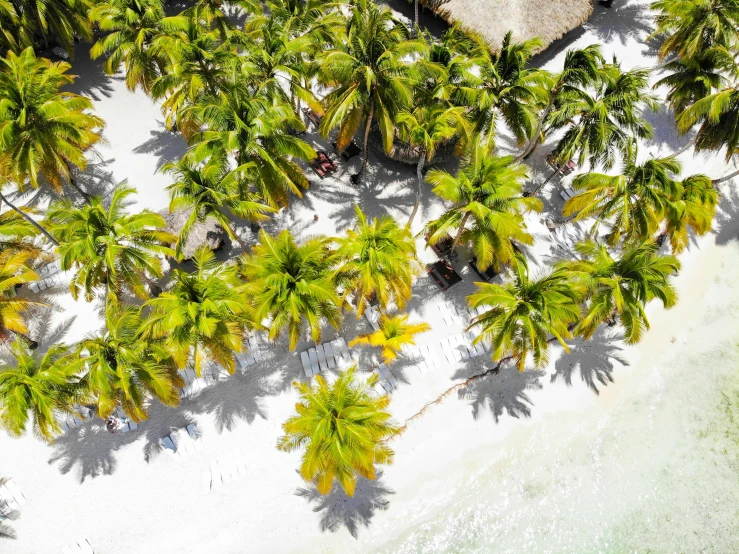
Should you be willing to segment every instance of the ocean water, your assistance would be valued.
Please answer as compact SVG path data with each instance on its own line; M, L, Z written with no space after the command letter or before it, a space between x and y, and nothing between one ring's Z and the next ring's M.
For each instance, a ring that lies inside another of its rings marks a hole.
M400 553L610 553L739 553L739 244L735 241L718 250L715 267L707 268L704 278L712 280L693 320L675 325L684 332L665 353L638 362L614 406L602 406L578 415L556 414L527 433L514 445L490 454L430 517L378 551Z

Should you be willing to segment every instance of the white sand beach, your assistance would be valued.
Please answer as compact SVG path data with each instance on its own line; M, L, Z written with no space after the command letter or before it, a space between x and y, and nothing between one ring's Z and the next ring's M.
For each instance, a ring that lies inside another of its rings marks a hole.
M376 481L361 481L353 499L336 490L324 498L297 475L300 453L286 454L274 448L283 422L291 413L297 398L290 383L304 378L299 354L311 345L306 339L291 353L284 339L269 345L261 337L257 349L265 359L182 400L176 409L152 404L149 418L133 432L110 434L98 418L69 431L50 446L30 435L16 440L0 433L0 476L12 476L28 499L15 519L7 522L16 538L0 540L0 554L55 554L72 542L85 537L99 554L149 553L382 552L590 553L595 552L735 552L739 541L738 433L727 402L739 389L739 181L724 184L714 232L693 242L681 257L682 269L674 281L681 299L671 311L650 305L651 329L637 346L623 344L617 327L605 328L589 341L573 340L570 355L557 346L546 369L521 372L509 366L429 407L392 443L396 459ZM105 145L99 146L80 184L91 192L107 194L124 180L139 190L133 209L166 210L168 178L157 170L186 151L183 139L163 129L160 109L141 92L129 93L121 79L108 77L86 54L87 45L78 45L72 72L80 75L73 89L93 98L96 113L106 121ZM336 176L321 180L311 174L312 188L264 227L271 233L287 227L299 238L341 232L353 222L355 203L370 217L388 213L405 222L414 201L415 169L372 154L368 179L357 189L349 185L349 174L360 161L343 162ZM615 54L626 68L656 65L656 53L642 41L649 31L645 0L623 0L608 10L597 5L589 22L537 58L546 69L559 69L566 49L600 43L607 58ZM401 425L452 386L492 365L488 355L441 365L421 375L402 361L390 368L400 381L389 408ZM73 301L64 285L42 293L52 308L40 310L34 324L42 346L61 341L71 343L100 328L100 302ZM463 332L463 316L449 324L438 304L449 301L460 313L477 277L461 262L463 281L443 294L427 276L417 280L408 309L412 319L433 326L417 343L426 345ZM526 253L540 272L560 258L588 223L564 227L565 236L554 236L543 223L548 214L559 217L562 204L556 179L544 190L545 213L530 216L528 224L537 241ZM655 138L643 145L642 156L677 152L690 139L676 136L671 113L665 108L647 117L655 127ZM159 447L161 437L195 422L201 434L202 448L186 456L170 455ZM695 155L690 151L680 155L684 175L702 172L715 178L731 171L720 156ZM231 455L244 463L233 479L207 490L204 484L214 460L221 463ZM441 209L439 201L426 189L415 231ZM552 138L532 158L533 180L543 179ZM341 334L347 341L371 327L348 313ZM377 353L356 347L361 369L370 372L377 364ZM424 263L437 259L419 238L419 252ZM313 132L307 139L331 148ZM327 341L338 336L332 328L324 329ZM242 222L249 242L256 238Z

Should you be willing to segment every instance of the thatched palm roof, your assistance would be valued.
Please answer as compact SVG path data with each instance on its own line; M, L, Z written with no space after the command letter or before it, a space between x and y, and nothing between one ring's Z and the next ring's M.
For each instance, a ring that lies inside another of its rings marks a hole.
M202 222L196 223L192 228L185 244L182 250L182 255L184 259L188 259L192 258L195 252L201 245L205 245L214 250L218 248L222 243L225 236L225 232L219 223L214 218L209 218ZM173 212L165 210L159 212L166 222L166 231L178 237L183 227L190 216L192 210L180 209Z
M542 40L544 48L563 35L586 21L593 10L593 0L450 0L446 3L435 0L425 0L428 6L438 5L438 14L450 23L458 23L465 29L477 32L485 38L492 48L500 46L506 33L512 30L514 39L523 40L538 37Z

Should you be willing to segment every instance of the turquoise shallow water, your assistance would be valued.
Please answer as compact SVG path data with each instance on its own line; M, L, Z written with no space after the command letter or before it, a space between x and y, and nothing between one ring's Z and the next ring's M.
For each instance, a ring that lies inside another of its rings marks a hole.
M685 323L685 334L657 360L639 360L615 407L599 408L583 414L555 414L504 453L490 452L489 461L471 471L469 478L435 514L379 551L401 553L429 552L532 553L739 553L739 245L732 241L715 259L718 266L706 269L705 278L712 282L695 318Z

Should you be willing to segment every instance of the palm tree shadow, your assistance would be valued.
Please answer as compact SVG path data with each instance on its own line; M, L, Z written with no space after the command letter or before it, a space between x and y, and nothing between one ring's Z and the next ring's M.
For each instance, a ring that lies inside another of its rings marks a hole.
M540 379L544 375L544 371L534 370L519 371L516 367L503 366L497 374L473 381L468 385L460 389L458 393L459 398L469 400L474 419L478 419L486 409L490 411L496 423L504 413L516 418L531 416L531 408L533 404L526 391L543 389ZM454 375L455 379L464 375Z
M320 514L319 527L322 532L328 531L335 532L344 526L353 537L357 538L361 527L368 528L372 519L377 511L384 511L388 509L390 502L386 497L396 493L382 484L382 472L377 472L377 480L370 480L359 477L353 497L348 497L341 487L336 485L328 495L321 495L314 485L298 489L295 494L307 500L308 503L313 505L313 512Z
M135 441L139 434L135 432L112 434L108 432L103 421L98 418L94 418L64 433L52 444L53 452L48 461L50 465L58 464L60 473L66 474L76 468L79 482L83 483L87 478L95 478L102 475L110 475L115 472L117 465L114 453L121 448Z
M617 5L608 8L595 4L593 14L583 26L598 37L602 43L609 42L613 36L621 46L626 46L630 38L640 43L644 43L644 38L652 32L652 22L648 7L628 0L619 0Z
M729 187L724 187L722 191L719 205L713 225L714 229L716 244L721 245L725 245L731 241L736 240L739 236L739 231L737 228L739 220L739 191L733 186Z
M11 526L6 523L6 521L12 521L17 520L20 516L20 512L16 510L13 510L9 512L4 514L0 514L0 539L17 539L17 534L15 530Z
M625 366L629 365L628 361L619 354L623 349L619 344L623 339L623 334L601 327L590 340L577 338L570 341L571 353L564 352L555 363L555 371L551 376L551 383L561 378L568 386L572 385L573 372L579 368L581 379L598 395L600 391L599 386L606 386L614 381L612 374L616 363Z
M176 161L182 158L187 150L187 144L182 136L178 133L167 130L160 121L160 129L150 131L151 138L133 149L133 152L137 154L151 154L158 157L156 168L158 170L167 163Z
M70 62L72 66L71 73L77 76L74 82L66 88L71 92L85 96L90 98L94 101L101 101L103 97L110 98L114 91L111 83L116 80L123 80L123 77L119 75L114 76L106 74L103 70L103 59L92 60L89 54L90 44L81 42L75 45L75 59Z

